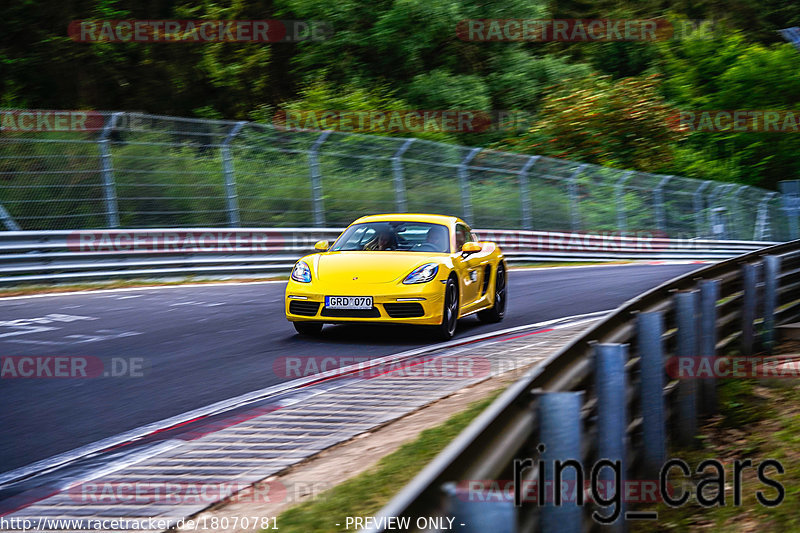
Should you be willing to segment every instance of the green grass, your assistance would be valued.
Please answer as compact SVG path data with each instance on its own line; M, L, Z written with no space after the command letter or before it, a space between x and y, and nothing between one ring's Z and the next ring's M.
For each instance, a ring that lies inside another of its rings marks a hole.
M657 522L636 525L630 531L691 531L785 533L800 530L800 516L797 512L800 495L800 390L792 380L761 382L750 380L726 380L718 387L719 395L720 415L702 428L701 440L703 444L701 450L674 450L670 456L684 459L693 470L705 459L717 459L725 465L726 485L726 505L704 508L698 504L693 495L684 507L672 509L664 505L658 506L659 518ZM776 490L758 481L755 468L746 468L742 480L742 506L734 506L731 487L733 483L733 461L750 458L756 468L765 459L777 459L785 469L784 475L769 469L769 477L781 483L785 490L785 499L779 506L770 508L762 506L755 497L758 490L771 500L777 496ZM692 481L698 482L699 476Z
M486 398L473 403L465 410L453 416L441 425L423 431L416 440L403 445L396 451L384 457L371 469L326 491L317 499L294 507L277 516L277 524L282 532L319 533L346 531L344 518L348 516L370 516L375 514L428 463L502 392L496 391Z

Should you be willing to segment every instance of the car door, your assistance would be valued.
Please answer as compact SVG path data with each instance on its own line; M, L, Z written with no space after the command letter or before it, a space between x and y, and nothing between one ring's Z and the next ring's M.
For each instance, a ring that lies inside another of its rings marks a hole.
M472 238L469 228L465 225L461 223L457 223L455 229L455 240L454 257L453 262L459 279L460 295L460 301L463 312L468 312L470 306L479 298L482 280L481 265L481 257L483 254L478 253L469 255L465 257L460 250L463 244Z

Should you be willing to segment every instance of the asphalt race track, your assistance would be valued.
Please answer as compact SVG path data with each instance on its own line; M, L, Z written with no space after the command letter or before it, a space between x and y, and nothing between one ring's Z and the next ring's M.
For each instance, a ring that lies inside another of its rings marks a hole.
M260 284L231 284L208 286L190 286L0 299L0 356L92 356L103 360L105 370L121 375L88 379L6 377L0 380L0 472L5 472L110 436L283 381L272 369L275 359L288 355L377 357L432 343L427 336L415 328L398 326L326 326L321 339L300 338L283 316L283 282ZM562 317L610 309L660 283L701 266L694 264L681 264L522 270L509 273L509 304L504 322L485 326L472 316L460 321L456 338Z

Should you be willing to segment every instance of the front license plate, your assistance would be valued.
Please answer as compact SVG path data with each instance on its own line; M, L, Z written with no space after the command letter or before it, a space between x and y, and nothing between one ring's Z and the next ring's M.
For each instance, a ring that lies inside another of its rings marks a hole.
M373 306L373 297L358 297L336 296L325 296L325 307L333 309L371 309Z

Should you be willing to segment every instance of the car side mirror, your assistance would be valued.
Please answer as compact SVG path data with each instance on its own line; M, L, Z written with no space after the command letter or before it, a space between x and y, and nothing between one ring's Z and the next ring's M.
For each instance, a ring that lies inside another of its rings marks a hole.
M314 246L315 250L320 251L324 251L328 250L329 246L329 242L326 240L321 240L316 242Z
M461 252L468 255L482 251L482 246L476 242L467 242L462 245Z

